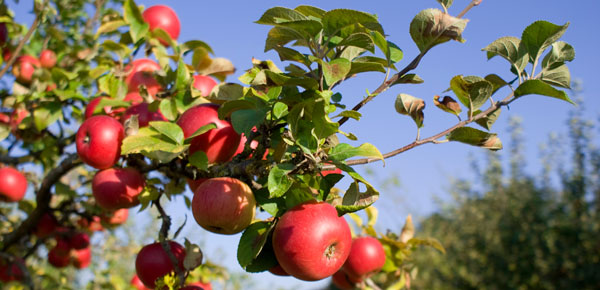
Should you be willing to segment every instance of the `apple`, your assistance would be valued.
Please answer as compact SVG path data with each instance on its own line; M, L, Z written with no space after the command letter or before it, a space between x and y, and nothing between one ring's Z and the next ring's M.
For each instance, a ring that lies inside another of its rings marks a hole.
M9 202L17 202L23 199L25 195L27 188L27 180L23 174L19 171L12 167L7 167L0 168L0 201Z
M68 250L66 254L64 253L65 249L61 248L53 247L48 253L48 262L53 266L57 268L63 268L69 265L70 261L70 255Z
M49 236L55 232L57 227L58 227L58 223L55 217L48 213L44 213L40 218L37 225L36 229L34 233L37 237L41 239L45 238Z
M13 66L12 72L18 82L25 84L30 84L32 80L33 74L36 68L40 67L40 63L38 59L30 55L25 55L18 57Z
M144 246L137 255L135 264L136 266L136 274L146 287L155 288L155 280L176 270L166 251L162 247L158 242ZM183 270L183 262L186 252L183 246L173 241L168 242L171 251L178 262L178 267Z
M214 104L202 104L193 107L185 111L180 117L177 123L182 129L186 138L194 133L200 128L211 123L216 124L216 128L193 138L190 144L189 153L191 155L198 151L202 151L206 153L209 163L221 163L223 162L230 161L240 144L241 136L235 132L230 122L225 120L218 119L218 110L219 106Z
M7 124L10 122L10 116L4 113L0 113L0 123Z
M112 167L116 163L120 157L122 139L124 139L124 128L118 121L111 117L105 116L93 116L83 122L76 135L76 143L77 153L83 162L97 169L104 169Z
M268 271L273 274L279 276L290 276L278 263L277 265L269 269Z
M111 227L123 224L127 221L128 215L129 210L126 208L121 208L109 214L109 213L105 214L101 216L101 220L110 227Z
M109 99L108 97L96 97L90 101L86 107L85 114L84 112L85 119L87 119L94 115L95 110L100 101L104 98ZM141 103L144 101L142 96L137 92L128 92L123 100L129 102L133 105ZM110 106L105 106L103 110L106 115L113 117L115 117L122 113L127 109L123 108L118 108L114 109Z
M212 178L202 183L195 191L192 201L192 209L193 215L198 224L207 230L215 233L231 235L242 231L249 226L253 219L255 214L256 202L253 194L249 186L240 180L228 177L221 177L217 178Z
M194 78L193 87L201 91L201 96L205 97L209 96L212 90L217 84L217 83L214 79L209 76L201 75L195 75Z
M143 175L133 168L110 168L97 172L92 181L92 192L97 203L101 207L107 210L115 210L123 208L129 208L139 204L138 196L144 189L145 183Z
M13 257L11 262L5 257L0 258L0 282L7 283L11 281L20 281L24 279L24 274L21 268L26 266L24 260L18 257Z
M283 214L276 225L273 234L273 248L278 262L287 273L301 280L310 281L316 281L331 276L340 269L349 255L352 241L350 229L344 218L338 216L336 208L326 202L308 201L295 206Z
M88 267L91 262L92 254L91 255L91 250L90 246L82 249L76 249L72 250L70 254L71 256L71 264L75 267L79 269L82 269Z
M349 256L342 268L352 281L360 281L381 270L385 263L386 257L384 249L381 243L375 238L367 236L365 237L360 237L353 240Z
M161 69L160 65L154 61L149 59L136 59L126 67L125 70L128 74L125 78L125 82L128 86L128 92L139 92L139 85L145 85L149 95L154 97L161 89L161 87L157 80L154 77L153 72L162 70Z
M151 31L155 29L160 28L164 30L173 40L177 40L180 33L180 29L181 25L178 17L174 10L168 6L162 5L157 5L146 8L142 14L144 21L148 23ZM159 39L162 44L166 46L169 44L166 41Z
M355 283L352 282L347 275L343 270L339 270L333 275L332 276L332 282L338 289L343 290L351 290L355 289Z
M195 282L188 285L193 286L195 286L199 287L204 290L212 290L212 286L209 282L205 283L201 281L197 282Z
M42 67L49 69L55 66L57 61L57 57L55 53L51 50L45 49L40 54L39 61Z
M101 218L98 216L94 216L90 219L86 218L80 218L77 222L81 229L85 230L90 232L101 231L104 229L101 223Z
M194 180L190 179L187 179L187 183L189 187L193 194L195 192L199 185L208 180L208 178L199 178Z
M149 103L142 103L131 106L127 109L121 118L121 122L123 123L134 115L138 115L138 124L140 128L148 126L149 122L154 121L167 121L167 120L158 109L155 111L149 111Z
M90 245L90 236L86 233L76 233L69 237L68 238L68 243L70 247L76 250L80 250L86 248Z
M46 92L50 92L56 89L57 87L57 85L55 83L51 83L47 85L45 90Z
M3 22L1 23L0 24L0 46L4 45L8 39L8 31L5 23ZM5 60L6 62L6 59Z
M62 256L69 255L69 254L71 250L72 249L70 244L67 240L62 238L63 237L57 237L55 246L53 248L54 251L57 255Z
M14 135L15 133L18 129L18 126L21 124L24 119L30 115L28 110L24 108L17 108L12 112L11 117L9 124Z
M8 62L10 59L12 55L12 49L9 47L4 47L2 50L2 55L4 62Z
M146 287L139 278L136 273L136 275L134 275L130 281L130 284L135 288L138 290L151 290L151 289Z

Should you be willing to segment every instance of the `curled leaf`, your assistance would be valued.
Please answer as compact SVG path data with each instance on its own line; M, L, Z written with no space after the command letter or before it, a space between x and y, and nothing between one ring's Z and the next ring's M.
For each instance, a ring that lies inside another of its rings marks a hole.
M467 144L484 148L492 150L498 150L502 149L502 145L501 141L497 136L497 134L492 133L488 133L480 130L469 127L462 127L453 131L447 135L447 139L451 141L456 141Z
M411 239L415 236L414 235L415 230L414 225L412 221L412 216L408 215L406 219L405 223L402 229L399 239L402 243L406 243Z
M425 107L425 102L421 99L411 96L407 94L399 94L396 99L395 106L397 112L404 115L410 115L415 122L418 128L422 128L423 124L424 115L423 111Z
M439 100L440 96L436 95L434 97L434 105L439 108L446 112L451 113L457 116L462 112L462 109L460 105L454 99L449 96L445 96L440 102Z
M427 51L436 45L452 40L463 42L462 33L467 25L468 20L457 18L445 13L438 9L427 9L418 13L412 21L410 27L410 33L413 40L416 44L421 52Z

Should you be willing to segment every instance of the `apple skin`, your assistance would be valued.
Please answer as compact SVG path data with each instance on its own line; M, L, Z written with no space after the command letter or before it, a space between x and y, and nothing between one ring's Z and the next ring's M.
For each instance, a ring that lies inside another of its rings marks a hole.
M27 188L27 180L23 174L19 171L14 168L8 166L0 168L0 201L9 202L17 202L23 199L25 195Z
M136 169L130 168L110 168L97 172L92 181L92 192L97 204L104 209L109 210L115 210L123 208L129 208L139 204L138 195L143 191L145 184L144 177Z
M279 264L269 269L268 271L273 274L279 276L290 276Z
M95 109L101 100L103 98L109 98L107 97L96 97L90 101L86 107L85 114L84 112L85 119L87 119L94 115ZM143 102L143 97L137 92L130 92L125 96L124 101L130 102L133 105L138 104ZM118 108L114 109L110 106L105 106L103 110L105 114L112 117L116 117L127 110L124 108Z
M146 287L142 282L137 275L134 275L130 281L130 284L135 288L138 290L151 290L151 289Z
M214 104L201 104L187 110L182 114L177 123L182 129L186 138L194 133L200 128L205 125L212 123L216 123L216 128L196 137L191 141L189 151L190 155L198 151L202 151L206 153L209 163L220 163L230 161L239 146L242 137L236 132L230 122L225 120L218 119L218 110L219 106Z
M8 31L5 23L3 22L1 23L0 24L0 46L5 44L8 39ZM6 62L6 59L5 60Z
M331 276L340 269L349 255L352 239L349 226L343 217L338 217L335 207L327 203L314 201L308 201L293 207L281 216L273 232L273 248L277 259L282 268L291 275L301 280L310 281L316 281Z
M9 262L7 259L3 258L0 259L0 282L7 283L11 281L20 281L24 279L24 274L21 268L18 264L25 267L24 260L19 257L14 257L12 262Z
M43 214L38 222L36 229L34 233L39 239L45 238L49 236L55 232L57 227L58 227L58 223L55 217L48 213L44 213L46 214Z
M135 264L136 266L136 274L146 287L154 288L156 279L176 270L175 269L166 251L162 247L158 242L144 246L137 255ZM186 252L183 246L173 241L168 241L172 253L178 262L178 267L183 270L183 262Z
M104 229L101 222L101 218L98 216L94 216L90 219L86 218L83 217L78 220L77 223L81 229L91 232L100 231L104 230Z
M386 257L384 249L381 243L375 238L367 236L365 237L360 237L353 240L349 256L342 268L349 277L351 281L360 281L381 270L385 263Z
M339 270L333 275L332 276L332 281L333 285L334 285L341 290L351 290L355 289L355 283L352 282L347 275L343 270Z
M124 129L120 122L111 117L98 115L100 116L93 116L82 123L76 135L76 143L77 153L83 162L97 169L104 169L112 167L120 158L122 140L124 139Z
M161 69L160 65L154 61L149 59L138 59L133 61L133 62L126 66L125 70L128 74L125 78L125 82L128 86L128 92L139 92L139 85L145 85L150 96L155 96L161 89L160 85L153 75L153 71L160 71Z
M195 75L193 84L194 88L195 88L201 91L201 96L205 97L209 96L212 90L217 84L217 83L214 79L209 76L201 75Z
M199 282L195 282L188 285L192 286L196 286L202 288L204 290L212 290L212 286L209 282L205 283L204 283L200 281Z
M199 186L204 182L210 179L206 178L200 178L193 180L188 178L187 181L187 183L193 194Z
M138 115L138 124L140 128L148 126L149 122L154 121L168 121L162 114L159 110L153 112L149 110L149 103L141 103L132 106L127 109L121 118L121 122L123 123L134 115Z
M142 16L145 22L149 23L149 28L151 31L157 28L160 28L167 32L173 40L177 40L180 33L181 24L178 17L174 10L168 6L164 5L155 5L148 8L143 11ZM162 44L166 46L169 44L166 41L159 39Z
M195 219L200 226L209 231L220 234L232 235L240 232L250 225L255 215L256 202L253 194L249 186L240 180L228 177L220 177L218 178L212 178L202 183L195 191L192 201L192 211Z
M68 243L70 247L76 250L81 250L88 247L90 244L90 236L86 233L76 233L74 234L68 238Z
M70 258L69 251L65 254L63 249L55 247L48 252L48 262L53 266L56 268L63 268L69 265L71 261Z
M10 116L4 113L0 113L0 123L7 124L9 124L10 120Z
M75 249L71 251L71 264L75 267L79 269L82 269L87 267L90 265L92 256L90 247L85 247L87 248L79 249L80 250Z
M114 227L123 224L127 221L128 217L129 213L128 215L129 210L127 208L123 208L115 211L110 214L106 214L101 216L101 221L105 223L108 227Z
M47 50L43 50L40 54L39 61L42 67L49 69L55 66L57 62L57 57L55 53L51 50L45 49Z
M34 73L36 68L40 67L40 63L38 59L30 55L24 55L17 58L13 66L12 72L18 82L22 83L27 85L31 83L32 79Z

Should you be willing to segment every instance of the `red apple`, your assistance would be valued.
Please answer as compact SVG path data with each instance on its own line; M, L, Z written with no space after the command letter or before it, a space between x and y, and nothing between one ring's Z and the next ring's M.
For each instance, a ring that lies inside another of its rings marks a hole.
M79 250L75 249L71 252L71 262L73 266L79 269L82 269L88 267L91 262L92 254L91 255L91 250L90 246Z
M382 244L375 238L367 236L354 239L351 248L348 258L343 266L343 270L347 273L350 279L354 281L362 280L381 270L385 263L386 257Z
M9 202L17 202L23 199L25 195L27 188L27 180L23 174L19 171L11 167L2 167L0 170L0 201Z
M155 280L176 270L166 251L162 248L161 244L157 242L157 243L150 244L143 247L138 254L136 258L136 274L146 287L155 288ZM183 270L183 262L186 252L183 246L173 241L169 241L170 250L178 262L178 267Z
M324 176L326 176L330 174L342 174L342 170L338 168L336 168L332 170L325 170L321 171L321 174ZM330 165L332 164L327 164L326 162L326 165Z
M219 163L229 161L239 146L241 138L235 131L229 121L218 119L218 105L212 104L202 104L189 109L182 114L177 123L182 129L186 138L194 133L200 128L211 123L216 123L216 129L213 129L201 135L194 137L190 144L189 153L191 155L197 151L202 151L206 153L209 163Z
M59 256L62 256L69 255L70 252L72 248L69 242L61 237L57 237L55 246L53 248L54 252Z
M5 23L3 22L1 23L0 24L0 46L4 45L8 39L8 31ZM6 59L5 60L6 62Z
M201 91L201 96L205 97L209 96L212 90L217 84L217 83L214 79L209 76L201 75L196 75L195 77L194 75L194 80L193 87Z
M0 113L0 123L7 124L10 122L10 116L4 113Z
M124 139L124 128L118 121L113 118L106 116L93 116L83 122L76 135L76 143L77 153L84 163L98 169L104 169L112 167L116 163L120 157L122 139Z
M164 5L157 5L146 8L142 14L144 19L149 25L150 30L153 30L157 28L160 28L167 32L173 40L177 40L180 33L180 22L177 15L172 8ZM169 45L164 40L160 39L160 42L164 45Z
M149 111L149 103L142 103L131 106L127 109L124 114L121 118L122 124L132 116L137 114L138 118L138 124L140 128L148 126L149 122L154 121L167 121L167 120L158 109L155 111Z
M40 67L40 63L38 59L32 56L28 55L24 55L19 57L18 57L13 66L12 72L18 82L25 84L30 84L32 80L33 74L36 68Z
M127 221L128 215L129 210L127 208L123 208L115 211L109 214L108 213L102 216L101 220L110 227L119 225L123 224Z
M131 280L130 283L132 286L138 290L151 290L151 289L146 287L142 282L137 275L134 275Z
M90 245L90 236L86 233L76 233L74 234L68 238L68 243L70 247L74 249L79 250L86 248Z
M47 85L45 90L46 92L50 92L56 89L57 87L57 85L55 83L51 83Z
M197 282L189 284L183 288L179 289L182 290L212 290L212 286L210 283Z
M269 269L268 271L273 274L279 276L290 276L278 263L277 265Z
M17 108L12 112L11 117L9 124L10 128L14 135L18 129L19 126L25 118L29 116L29 111L24 108Z
M12 49L9 47L4 47L2 50L2 55L4 62L8 62L10 59L12 55Z
M239 146L234 154L234 156L235 156L243 152L245 148L245 144L247 141L247 139L245 135L243 134L241 134L241 140ZM250 148L256 150L257 146L258 148L259 142L256 140L252 140L250 143ZM265 150L262 160L266 160L269 152L267 151L269 150ZM252 158L253 154L251 153L248 157L248 158Z
M273 248L277 259L282 268L291 275L299 279L309 281L316 281L331 276L341 268L349 254L352 240L349 226L343 217L339 217L335 208L328 203L312 201L308 201L291 208L281 216L273 232Z
M124 69L128 74L125 79L125 82L128 86L128 92L139 92L139 85L145 85L149 95L154 97L161 89L161 87L157 80L154 77L153 72L162 70L161 69L160 65L152 60L148 59L136 59Z
M44 213L46 214L43 214L38 222L36 229L34 233L39 239L45 238L49 236L55 232L57 227L58 227L58 223L55 217L48 213Z
M189 179L187 179L187 183L189 187L193 194L195 192L199 185L208 180L208 178L199 178L195 180Z
M10 261L6 258L0 258L0 282L7 283L11 281L20 281L24 279L24 274L21 268L26 266L22 258L17 257L13 257L12 261Z
M47 50L43 50L40 54L39 60L42 67L49 69L55 66L55 65L57 61L57 57L55 53L51 50L45 49Z
M101 207L108 210L115 210L123 208L129 208L139 204L138 196L144 189L145 183L143 175L133 168L110 168L97 172L92 181L92 192L97 203Z
M48 252L48 262L53 266L57 268L63 268L69 265L70 261L70 255L68 251L65 255L64 253L64 249L63 249L55 247Z
M343 290L351 290L355 289L355 283L352 282L347 275L343 270L339 270L333 275L332 276L332 282L338 289Z
M240 180L234 178L224 177L210 179L202 183L195 191L192 202L192 211L195 219L200 226L209 231L216 233L229 235L239 233L249 226L254 217L256 204L254 196L249 186Z
M90 101L86 107L85 114L84 113L85 119L87 119L94 115L95 110L100 101L104 98L109 99L108 97L96 97ZM130 92L125 96L124 101L130 102L133 105L138 104L143 102L143 97L137 92ZM127 110L124 108L116 108L114 109L110 106L106 106L103 108L104 114L112 117L116 117Z
M90 219L86 218L82 218L77 221L77 223L80 227L82 229L90 232L101 231L104 229L101 223L101 218L98 216L94 216Z

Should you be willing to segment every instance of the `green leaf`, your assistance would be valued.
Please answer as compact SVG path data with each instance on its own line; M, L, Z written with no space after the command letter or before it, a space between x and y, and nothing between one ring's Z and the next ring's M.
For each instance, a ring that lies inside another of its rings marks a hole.
M273 108L273 115L278 119L282 118L288 114L288 106L285 104L281 102L276 102Z
M37 107L33 113L34 119L34 123L38 132L46 128L54 123L63 117L62 110L62 106L61 102L45 102L40 104L38 108Z
M143 127L145 128L140 128L137 134L126 137L123 141L121 148L121 152L123 155L135 153L140 153L150 158L158 161L164 163L168 162L172 160L188 149L189 145L180 145L173 142L151 127Z
M453 0L435 0L439 3L446 9L450 8L451 4L452 6Z
M277 51L281 61L295 61L303 64L307 66L311 66L311 61L303 54L293 49L285 47L274 47L275 51Z
M491 96L494 86L489 82L481 77L471 76L464 77L459 75L453 78L450 83L451 88L458 98L460 102L464 104L468 108L475 110L479 109Z
M164 99L160 101L159 105L159 109L162 115L166 118L171 121L173 121L177 118L178 114L177 107L174 99Z
M189 163L201 170L207 170L208 166L208 158L205 152L199 150L194 153L190 156L188 158Z
M386 62L385 67L392 67L393 64L399 61L403 58L403 52L398 46L391 42L387 40L383 34L377 31L371 32L371 37L373 38L374 42L386 57Z
M326 11L316 7L305 5L301 5L294 8L294 10L299 12L306 16L310 17L311 16L316 18L321 19L326 12Z
M552 69L547 70L543 70L540 79L545 82L549 84L565 88L570 88L571 81L570 72L566 64L563 64L559 66Z
M264 52L266 52L277 47L282 46L292 41L297 40L303 39L304 36L295 30L284 27L273 27L268 33L267 38L265 42L265 47Z
M543 70L550 70L558 66L561 66L564 62L571 61L575 58L575 52L573 47L567 43L562 41L559 41L552 43L552 48L550 52L545 56L542 62L542 66Z
M53 67L51 71L52 77L55 80L60 80L64 79L70 81L77 79L79 77L78 74L73 72L67 71L58 67Z
M352 61L350 70L347 75L352 77L352 75L364 72L370 72L375 71L379 72L386 73L386 71L385 66L380 63L374 62Z
M344 117L351 118L359 121L362 116L362 114L357 111L351 110L344 110L346 111L342 111L341 113L334 117Z
M452 40L462 42L466 41L462 37L462 33L466 26L467 20L454 17L437 9L427 9L418 13L412 21L410 25L410 33L413 40L421 52L427 51L437 45Z
M445 96L442 100L443 101L439 101L440 96L436 95L434 97L434 105L439 108L446 112L453 114L457 116L462 112L462 109L460 105L454 99L449 96Z
M184 134L182 129L177 124L165 121L150 121L149 125L160 133L174 142L178 144L183 144L184 138Z
M424 83L424 80L417 75L415 74L405 74L396 80L392 85L401 84L419 84Z
M277 24L277 26L285 27L296 31L303 36L303 39L309 39L313 38L322 30L322 26L320 21L312 20L298 20L294 21L285 22Z
M244 231L241 237L238 245L237 256L238 261L240 265L244 268L250 264L255 258L257 258L264 246L274 225L273 222L260 221L252 224Z
M528 80L524 82L516 88L514 93L515 97L520 97L526 95L534 94L547 96L555 98L566 101L572 104L575 104L568 96L564 91L558 90L554 88L550 85L541 80L534 80Z
M319 139L323 139L328 137L338 132L339 124L340 123L334 122L330 119L326 110L326 105L324 101L317 101L312 109L312 115L311 117L314 128L313 132L315 136Z
M501 108L499 108L494 111L490 113L487 117L480 119L476 120L476 123L489 131L499 116L501 112ZM478 110L474 112L473 116L475 116L482 112Z
M412 246L429 246L434 248L444 254L447 253L442 245L437 239L433 238L427 238L423 239L417 238L411 238L407 243Z
M486 76L485 77L484 79L491 83L493 86L492 95L498 90L503 87L509 84L503 79L499 76L495 74L490 74Z
M243 88L241 85L234 83L220 83L212 89L211 93L208 97L208 99L223 101L230 101L240 99L244 94Z
M425 107L425 102L421 99L411 96L407 94L399 94L396 99L395 104L395 108L397 112L403 115L409 115L413 119L419 129L423 126L424 115L423 111Z
M569 25L568 22L561 26L545 21L537 21L526 27L522 34L521 40L530 57L530 62L536 62L542 52L563 35Z
M326 35L333 36L339 33L344 28L352 25L359 24L371 30L377 31L383 34L384 33L383 29L379 23L377 17L371 14L359 11L346 9L334 9L324 13L322 20L323 25ZM341 35L343 38L349 35Z
M291 9L283 7L273 7L264 12L259 20L254 23L258 23L256 24L275 25L281 23L292 21L301 20L307 20L307 17L301 13Z
M10 134L11 133L11 129L10 129L9 125L2 123L0 123L0 141L2 141L7 138Z
M373 53L374 53L374 44L373 40L369 34L362 32L357 32L359 33L354 33L350 35L337 44L337 46L341 47L346 46L352 46L361 48L369 51Z
M375 146L369 143L364 143L358 147L354 147L345 143L341 143L336 146L330 150L329 154L329 158L334 161L343 161L349 158L359 156L378 159L384 161L383 155L381 153Z
M264 70L265 73L269 80L273 81L276 85L281 86L300 86L308 90L317 89L319 84L314 78L308 77L297 77L289 76L285 74L281 73L276 73L269 70Z
M484 148L492 150L497 150L502 149L502 144L500 140L497 136L497 134L492 133L488 133L480 130L469 127L461 127L453 131L446 136L449 141L456 141L467 144Z
M346 191L343 196L341 204L335 204L336 210L338 211L338 215L342 215L348 213L355 212L366 208L372 205L379 198L379 194L373 187L366 183L366 191L361 193L359 186L359 182L355 180Z
M209 131L209 130L216 129L217 127L215 123L210 123L201 127L197 130L191 135L186 138L185 137L184 144L188 144L190 143L192 139Z
M338 58L340 59L335 59L329 62L330 63L323 62L322 66L325 80L329 87L333 86L336 83L344 79L350 70L351 69L351 65L350 61L344 58Z
M510 62L513 67L517 70L519 74L524 70L528 62L529 58L526 47L523 44L519 38L513 37L501 37L482 49L483 51L487 51L487 58L488 60L492 58L497 55L501 56Z
M214 54L214 53L211 47L206 43L202 41L198 40L192 40L184 43L180 45L180 48L183 54L184 53L190 51L197 50L195 49L201 48L212 54Z
M259 107L261 108L238 110L231 114L231 122L234 130L240 134L243 133L247 136L251 133L252 128L262 123L266 116L269 109L268 107Z
M149 26L144 20L140 11L138 7L133 0L126 0L123 5L123 14L125 22L130 25L130 29L129 33L134 43L138 42L142 38L147 34L149 30Z
M185 90L189 84L191 79L189 70L188 70L183 58L181 58L178 63L176 74L176 78L175 87L178 90Z
M119 19L117 20L113 20L102 24L98 29L95 35L95 39L99 39L97 38L102 34L106 34L114 31L121 27L126 25L126 23L123 19Z
M293 180L287 174L295 168L294 164L286 163L281 163L273 167L269 173L268 177L268 181L267 185L270 193L269 198L281 197L289 190L293 183Z

